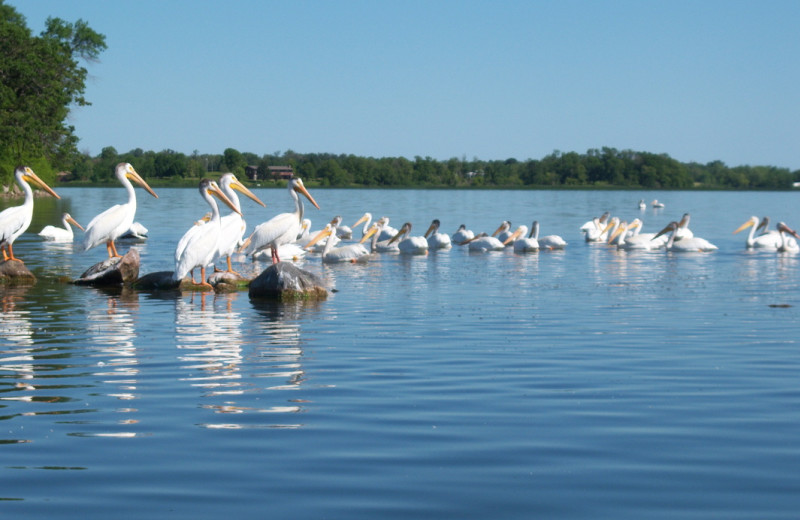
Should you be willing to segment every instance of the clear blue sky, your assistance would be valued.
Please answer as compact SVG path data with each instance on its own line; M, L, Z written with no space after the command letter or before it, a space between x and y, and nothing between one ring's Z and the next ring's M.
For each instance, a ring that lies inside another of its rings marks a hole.
M667 154L682 162L722 160L726 165L770 165L800 170L800 1L713 0L627 1L318 0L314 1L94 0L6 0L24 15L36 35L49 15L73 22L80 18L107 38L108 48L90 69L86 96L93 106L74 109L71 120L81 140L78 147L94 156L107 145L123 153L135 148L220 154L227 147L258 154L288 151L383 156L536 160L556 150L565 152L607 147Z

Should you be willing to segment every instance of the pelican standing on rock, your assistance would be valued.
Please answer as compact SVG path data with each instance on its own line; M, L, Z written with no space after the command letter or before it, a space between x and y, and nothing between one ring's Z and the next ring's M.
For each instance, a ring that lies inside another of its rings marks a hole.
M25 194L23 205L10 207L0 212L0 250L2 250L3 260L20 260L13 255L13 242L28 229L32 220L34 198L32 189L28 183L32 183L40 187L53 197L60 199L58 195L27 166L18 166L15 170L15 180Z
M219 208L212 197L217 197L235 212L239 214L239 209L235 205L221 190L217 183L209 179L203 179L199 185L200 194L213 211L209 220L196 223L186 232L180 240L175 251L175 269L173 275L174 281L180 281L188 274L190 274L192 283L197 284L194 279L193 272L196 267L201 268L201 278L200 285L210 286L206 280L205 271L207 266L212 264L218 251L222 229Z
M140 185L154 197L159 198L149 186L144 179L140 177L131 164L127 163L119 163L115 169L115 176L127 191L128 199L126 203L114 205L96 216L89 222L84 235L83 250L86 251L103 243L106 244L109 258L120 257L115 247L114 240L130 229L133 223L136 211L136 195L131 180Z
M232 273L231 256L243 242L243 237L246 230L246 223L241 212L241 205L236 191L240 192L265 208L267 206L235 177L234 173L224 173L218 184L220 189L230 201L235 209L230 213L220 218L221 233L217 251L214 262L226 257L227 267L227 272Z
M74 233L70 224L74 225L83 231L84 229L79 223L72 218L70 214L65 212L62 216L62 223L63 227L60 227L49 225L45 227L37 234L46 240L50 241L69 242L73 242Z
M295 204L295 211L279 214L267 221L257 226L251 235L245 241L240 251L246 254L253 254L263 249L270 248L273 264L280 262L278 251L280 245L294 242L300 230L304 212L303 204L297 193L304 195L318 210L320 207L306 189L300 178L294 177L288 183L288 191Z

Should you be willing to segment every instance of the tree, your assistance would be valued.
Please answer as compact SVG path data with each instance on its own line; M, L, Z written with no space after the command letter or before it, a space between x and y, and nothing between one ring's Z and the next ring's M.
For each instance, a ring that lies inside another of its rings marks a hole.
M104 36L92 30L85 21L79 20L73 24L57 18L47 18L45 30L38 37L32 36L23 16L0 0L0 181L8 181L12 173L5 165L46 159L50 170L80 161L74 127L66 124L71 106L83 106L91 104L83 97L88 70L79 61L94 61L106 47ZM48 172L39 171L46 180Z

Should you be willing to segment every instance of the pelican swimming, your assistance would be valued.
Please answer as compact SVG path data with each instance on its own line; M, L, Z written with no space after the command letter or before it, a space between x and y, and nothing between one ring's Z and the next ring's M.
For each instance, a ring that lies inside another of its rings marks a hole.
M428 243L429 249L450 249L452 246L450 236L444 233L439 233L440 222L438 219L434 219L426 231L424 235Z
M781 237L782 241L781 245L778 249L779 252L783 252L796 253L800 250L795 239L800 239L800 235L795 231L782 222L779 222L776 227ZM793 238L789 238L785 235L792 235Z
M218 184L220 189L230 201L235 209L230 213L220 218L221 233L216 254L213 263L225 257L227 265L227 272L233 273L231 262L231 256L243 242L243 237L246 230L246 223L241 213L241 205L236 191L240 192L263 207L267 207L261 200L239 181L233 173L226 173L221 176Z
M656 199L654 200L653 200L651 204L653 208L663 208L666 206L663 204Z
M690 221L690 215L687 211L682 217L680 221L678 221L678 229L676 230L675 239L676 241L681 240L688 238L692 238L694 235L692 231L688 228Z
M368 233L371 225L372 219L372 213L366 212L354 223L353 228L357 227L359 224L363 223L362 232L362 238Z
M381 229L379 237L379 241L389 240L395 236L399 231L399 230L391 226L389 217L383 216L379 220L381 223Z
M412 227L411 223L406 222L397 233L389 241L389 245L397 242L399 251L404 254L421 255L427 255L429 248L427 238L420 236L411 236L410 234Z
M304 242L308 240L310 236L310 231L311 223L310 219L304 218L301 222L301 226L295 241L298 242Z
M460 244L468 246L469 251L485 252L490 251L501 251L505 249L505 245L495 237L491 236L484 232L482 232L474 237Z
M70 214L66 212L62 214L62 223L63 227L59 227L51 225L46 226L37 234L40 236L49 241L69 242L73 241L74 233L70 224L74 225L83 231L84 229L79 223L72 218Z
M640 199L638 204L638 208L641 210L645 210L647 206L644 200L642 199Z
M600 217L596 217L582 225L580 229L584 236L586 242L602 242L607 240L607 226L606 221L610 218L610 214L607 210Z
M464 242L475 237L473 230L468 230L464 224L461 224L455 233L451 236L451 242L460 245Z
M506 243L504 242L510 237L512 233L510 229L511 227L511 222L506 220L502 222L498 228L490 235L496 238L502 243Z
M322 261L325 263L331 263L354 262L364 259L370 255L370 251L361 243L348 244L337 247L333 246L333 241L327 240L324 248L322 252ZM322 239L336 234L336 226L329 223L326 227L315 236L311 240L305 247L309 247Z
M641 227L642 223L640 219L635 219L631 223L623 222L620 226L609 240L610 244L614 238L618 237L616 244L618 249L627 250L655 250L665 246L667 239L666 235L662 235L655 239L655 233L638 233ZM633 234L629 234L630 230L635 230Z
M264 223L258 225L242 246L241 251L246 254L253 254L263 249L270 248L272 253L272 260L273 264L280 262L278 247L283 244L294 242L300 230L304 212L303 204L297 193L304 195L318 210L319 206L304 186L301 178L293 177L288 184L288 190L295 206L294 212L280 213Z
M147 237L149 230L139 222L133 222L129 230L122 234L119 238L122 239L143 239Z
M205 271L207 266L213 264L215 257L219 250L219 244L222 233L221 221L219 209L213 197L217 197L235 212L239 212L234 203L225 195L216 182L209 179L203 179L199 185L199 191L201 196L211 208L212 214L209 220L197 223L190 228L179 241L175 251L175 269L173 273L173 280L180 281L188 274L190 274L192 283L197 284L194 279L193 272L195 268L199 267L201 271L201 278L200 285L210 286L206 280Z
M390 243L390 239L380 241L382 224L380 220L371 225L369 230L359 242L362 244L372 237L371 244L371 253L399 253L398 243Z
M342 240L346 240L352 238L352 229L346 225L342 225L342 217L338 214L332 221L333 226L337 229L335 235Z
M533 221L529 237L534 239L538 242L540 249L555 250L564 250L568 243L559 235L547 235L543 237L539 237L539 232L540 228L539 223L536 219L535 221Z
M656 234L652 241L669 232L670 236L665 246L666 251L683 252L707 252L717 250L717 246L702 238L692 236L688 238L676 239L677 233L680 227L678 222L672 221L666 227Z
M115 176L127 191L128 199L126 203L114 205L96 216L89 223L84 234L83 249L85 251L105 242L109 258L120 257L115 247L114 240L130 229L133 223L136 211L136 195L131 180L140 185L154 197L159 198L142 177L141 178L130 163L119 163L115 169Z
M538 252L540 248L538 241L535 238L528 236L528 228L524 225L520 225L504 242L504 246L513 243L513 250L518 253L531 252Z
M778 250L784 242L783 238L780 232L775 231L758 235L754 235L762 226L767 227L769 220L759 222L758 216L753 216L749 219L733 232L733 234L739 233L749 227L751 228L748 236L746 240L746 248L771 249ZM795 240L791 239L796 249L797 245Z
M20 260L13 255L13 242L29 228L33 215L34 195L29 182L40 187L53 197L60 199L58 195L27 166L18 166L14 171L16 182L26 195L22 205L10 207L0 212L0 250L2 250L3 260Z

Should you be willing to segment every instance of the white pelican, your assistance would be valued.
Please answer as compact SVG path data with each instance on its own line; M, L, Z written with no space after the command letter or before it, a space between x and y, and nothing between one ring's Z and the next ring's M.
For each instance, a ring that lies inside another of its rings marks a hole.
M668 224L665 228L655 235L654 240L668 232L672 232L665 246L666 251L683 252L707 252L717 250L717 246L702 238L697 237L683 238L677 241L676 236L679 229L679 223L674 221Z
M296 242L304 242L308 240L310 236L310 231L311 223L310 219L304 218L301 222L300 230L296 238Z
M450 249L452 245L450 237L447 234L438 232L440 226L440 222L438 219L434 219L426 231L424 235L428 243L429 249Z
M693 233L689 228L690 214L685 212L681 219L678 223L678 227L675 239L676 241L685 239L686 238L691 238L695 235Z
M666 235L662 235L655 239L655 233L639 233L642 223L638 218L630 223L623 222L608 241L611 243L613 239L618 237L616 244L618 249L627 250L654 250L659 249L665 246L667 239ZM633 229L636 229L633 234L628 233Z
M501 251L505 249L505 245L495 237L489 236L484 231L474 237L460 244L461 245L467 245L470 252L471 251L485 252L488 251Z
M221 234L218 244L218 249L213 262L225 258L227 263L227 272L233 273L231 262L231 256L243 242L243 238L246 228L246 223L241 213L241 205L236 191L240 192L265 208L267 206L235 177L234 173L224 173L218 182L219 188L233 205L235 210L220 219Z
M521 224L504 242L504 246L513 243L513 250L518 253L531 252L538 252L540 248L539 242L534 238L527 236L528 232L527 226Z
M799 251L797 243L794 239L795 238L800 239L800 235L795 231L782 222L779 222L776 227L782 239L781 245L778 249L779 252L785 252L796 253ZM786 234L792 235L794 238L787 238Z
M383 216L378 220L381 222L381 229L379 237L379 241L389 240L395 236L399 231L395 228L390 226L390 221L389 217Z
M36 175L29 166L18 166L15 170L16 181L25 194L23 205L10 207L0 212L0 250L2 250L3 260L20 260L13 255L13 242L29 227L32 220L34 199L33 192L28 183L31 182L45 190L49 194L58 199L61 198L49 186Z
M638 204L638 208L641 210L645 210L647 206L644 200L642 199L641 198Z
M584 236L586 242L602 242L607 240L607 229L606 221L609 219L610 213L605 211L602 216L593 218L592 220L583 224L580 229ZM606 233L604 234L605 229Z
M153 197L159 198L129 163L119 163L115 169L115 175L126 190L128 195L127 203L115 205L94 217L89 223L84 234L83 250L86 251L102 243L106 244L109 258L120 256L115 247L114 240L130 229L133 223L136 211L136 195L130 180L132 180L147 190Z
M496 237L501 243L505 243L506 240L510 237L512 233L511 229L511 222L506 220L502 222L498 228L492 233L492 237Z
M328 241L332 241L332 245L337 245L342 239L336 235L331 235L318 241L311 246L310 251L321 253ZM299 242L306 243L303 247L304 251L308 252L305 247L311 238L315 237L327 228L327 223L326 226L319 230L309 232L304 239ZM331 225L336 225L341 219L341 217L335 217L328 223ZM310 223L309 228L310 230Z
M400 253L418 255L427 255L429 246L426 238L421 236L412 236L410 235L412 224L406 221L396 235L393 236L389 241L390 245L397 242Z
M665 207L664 204L655 199L656 200L653 200L651 204L653 208L663 208Z
M322 261L325 263L331 263L354 262L364 259L370 255L370 251L361 243L348 244L338 247L334 247L333 241L327 240L324 248L322 252ZM315 236L311 240L305 247L309 247L325 237L329 237L336 234L336 226L329 223L326 227Z
M336 229L336 236L341 239L346 240L352 238L352 229L346 225L342 225L342 217L337 214L331 222Z
M761 234L756 236L757 230L768 225L769 220L759 222L758 216L753 216L749 219L732 233L735 234L740 232L749 227L751 227L749 234L746 240L746 248L771 249L778 250L784 242L783 238L780 232L775 231ZM794 244L797 249L797 244L794 239L790 239Z
M119 238L125 238L142 239L147 238L149 230L139 222L133 222L129 230L122 234Z
M359 242L362 244L372 237L371 244L371 253L399 253L398 243L390 243L390 239L384 240L380 240L382 224L380 220L371 225L369 230Z
M539 238L539 223L535 220L532 224L531 233L530 231L529 237L534 239L538 242L540 249L555 250L564 250L568 243L559 235L547 235L543 237Z
M263 249L270 248L272 252L272 258L273 264L280 261L278 249L279 245L294 242L300 230L304 211L303 204L297 194L302 193L318 210L319 206L304 186L301 178L293 177L288 183L288 191L295 204L295 211L279 214L259 225L255 229L242 246L241 251L246 254L253 254Z
M616 232L619 228L621 223L619 217L612 217L608 222L602 231L600 235L604 241L611 245L616 245L618 238ZM614 237L613 239L609 237Z
M83 231L84 229L79 223L72 218L70 214L65 212L62 216L62 223L63 227L59 227L51 225L46 226L37 234L46 240L64 242L72 242L74 235L72 228L70 224L74 225Z
M194 279L193 270L198 266L201 271L201 278L200 285L209 286L205 274L206 266L213 264L214 258L218 251L220 238L222 234L221 222L219 209L213 197L217 197L235 212L240 212L231 200L222 192L217 183L209 179L203 179L199 185L199 191L201 196L211 208L212 212L211 218L207 221L194 224L183 236L178 243L175 252L175 269L173 273L173 280L180 281L189 273L193 284L197 284Z
M457 230L452 236L452 242L461 245L461 243L473 238L475 237L473 230L468 230L464 224L461 224Z
M366 212L354 223L353 228L357 227L359 224L364 223L362 229L362 238L368 233L371 225L372 220L372 216L370 212Z

